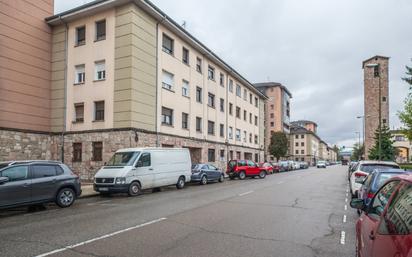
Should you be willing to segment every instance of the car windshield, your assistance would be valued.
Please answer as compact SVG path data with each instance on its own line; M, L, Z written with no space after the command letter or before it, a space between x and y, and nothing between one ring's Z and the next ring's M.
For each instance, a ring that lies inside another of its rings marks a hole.
M376 192L385 182L391 178L402 174L398 173L381 173L377 178L372 186L372 190Z
M141 153L138 151L136 152L118 152L113 155L111 159L107 162L105 166L132 166L136 159L139 155Z
M398 169L399 167L394 165L380 164L362 164L360 167L360 171L367 172L365 173L370 173L374 171L376 169L384 169L382 170L391 169Z

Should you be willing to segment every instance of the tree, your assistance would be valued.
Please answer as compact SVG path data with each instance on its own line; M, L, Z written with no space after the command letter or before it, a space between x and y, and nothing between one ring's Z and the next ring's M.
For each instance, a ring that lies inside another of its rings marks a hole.
M389 129L390 128L385 125L381 127L381 160L388 161L394 161L396 152L394 147L393 146L392 136ZM374 146L369 150L369 159L374 160L378 160L379 158L379 127L375 132L375 137L374 135L375 142Z
M273 132L272 131L270 144L268 149L270 154L275 157L278 162L281 156L282 157L286 156L286 155L288 151L288 138L286 134L282 132Z
M354 145L352 154L351 159L354 160L361 160L361 158L363 154L364 148L363 144L359 145L360 144L356 143Z
M403 129L401 129L403 133L411 142L412 140L412 94L410 92L404 101L404 110L397 113L400 120L403 124L404 125ZM403 80L407 82L409 86L409 90L411 91L412 89L412 67L410 67L406 66L406 73L407 77L404 77Z

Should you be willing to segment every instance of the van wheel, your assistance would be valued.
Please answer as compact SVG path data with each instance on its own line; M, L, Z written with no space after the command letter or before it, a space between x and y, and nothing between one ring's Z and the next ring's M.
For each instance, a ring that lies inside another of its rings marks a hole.
M139 183L135 181L136 182L132 182L129 187L128 191L128 195L131 196L136 196L140 194L141 192L141 187Z
M209 182L208 181L206 176L202 176L200 183L201 185L205 185Z
M264 178L266 177L266 172L265 171L261 171L259 174L259 178L263 179Z
M59 207L64 208L71 206L74 203L75 199L75 191L70 188L62 188L58 193L56 197L56 203Z
M224 176L225 175L221 174L219 180L218 181L222 183L223 181L224 183Z
M242 180L244 180L246 177L246 175L244 171L240 171L239 175L239 179Z
M183 189L185 185L185 179L182 175L178 180L176 186L177 189Z

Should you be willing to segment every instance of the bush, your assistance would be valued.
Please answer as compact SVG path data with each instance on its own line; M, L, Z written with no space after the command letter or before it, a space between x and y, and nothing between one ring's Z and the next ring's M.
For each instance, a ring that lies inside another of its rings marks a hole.
M399 164L399 166L403 169L412 170L412 163L409 163L405 164Z

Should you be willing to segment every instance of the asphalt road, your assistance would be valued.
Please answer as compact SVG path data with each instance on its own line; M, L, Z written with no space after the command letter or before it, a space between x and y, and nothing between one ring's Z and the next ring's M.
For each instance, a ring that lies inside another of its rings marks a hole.
M94 256L186 256L201 257L206 256L229 257L233 256L320 257L353 257L355 246L354 223L357 216L355 211L350 209L347 194L347 166L332 166L325 169L309 169L271 175L263 179L253 179L228 181L201 186L193 185L181 190L170 187L156 193L147 192L139 197L132 198L121 195L109 197L97 197L78 200L72 208L60 209L53 205L47 206L46 210L29 212L24 208L0 211L0 256L8 257L21 256L71 256L75 257Z

